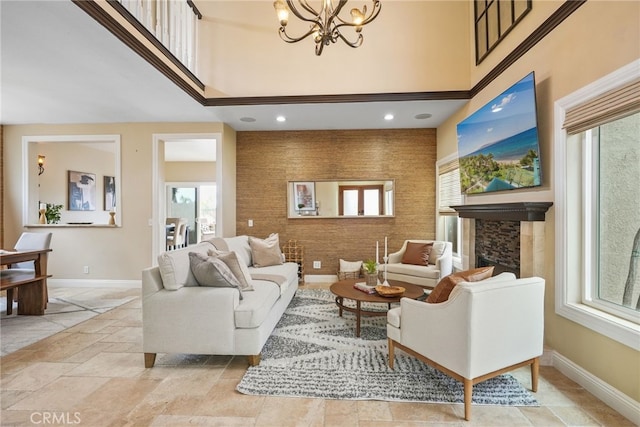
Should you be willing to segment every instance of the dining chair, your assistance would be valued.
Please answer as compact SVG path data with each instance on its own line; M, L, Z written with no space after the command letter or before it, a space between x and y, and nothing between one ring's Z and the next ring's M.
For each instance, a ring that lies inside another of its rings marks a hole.
M181 248L185 245L185 238L187 231L186 229L187 225L187 218L167 218L166 221L167 232L166 237L166 250Z
M23 232L14 246L14 249L19 251L32 250L49 249L51 244L52 234L51 232L46 233L32 232ZM7 313L8 315L12 314L13 303L16 299L18 290L13 288L6 291L7 303ZM22 262L20 263L12 264L8 267L12 270L35 271L35 266L33 262ZM44 290L45 306L48 301L48 292L45 284Z

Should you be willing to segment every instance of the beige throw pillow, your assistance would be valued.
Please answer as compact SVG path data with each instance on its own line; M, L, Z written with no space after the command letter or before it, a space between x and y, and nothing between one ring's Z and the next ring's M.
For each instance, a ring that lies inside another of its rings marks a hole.
M236 253L232 251L230 252L224 252L213 250L208 251L209 256L216 257L223 261L229 268L240 284L240 289L243 291L250 291L254 290L251 280L251 276L246 265L241 261Z
M358 272L360 271L362 267L363 261L346 261L340 258L339 263L340 266L339 271L342 272Z
M198 253L190 252L189 257L191 270L196 280L200 286L219 287L229 287L238 288L240 295L240 299L243 299L242 291L239 282L226 264L219 258Z
M279 235L276 233L272 233L267 239L261 239L249 236L249 243L252 253L253 267L263 267L275 265L279 265L283 263L283 256L279 246Z

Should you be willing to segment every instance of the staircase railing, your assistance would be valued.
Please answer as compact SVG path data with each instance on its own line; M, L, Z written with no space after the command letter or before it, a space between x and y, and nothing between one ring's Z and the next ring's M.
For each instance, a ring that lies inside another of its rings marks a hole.
M197 61L197 21L203 17L191 0L116 0L160 42L184 65L192 72L195 73Z

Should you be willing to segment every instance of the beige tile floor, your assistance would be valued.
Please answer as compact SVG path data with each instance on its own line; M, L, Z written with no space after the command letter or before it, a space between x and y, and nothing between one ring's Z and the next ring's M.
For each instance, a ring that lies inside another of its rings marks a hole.
M464 422L462 405L366 401L345 401L318 399L245 396L234 390L247 368L245 357L190 355L159 355L154 369L143 368L140 298L131 301L0 357L1 426L72 425L97 427L108 426L408 426L633 426L630 422L553 368L542 366L539 388L536 397L542 406L533 408L473 406L471 422ZM529 386L529 370L524 369L514 372L525 386Z

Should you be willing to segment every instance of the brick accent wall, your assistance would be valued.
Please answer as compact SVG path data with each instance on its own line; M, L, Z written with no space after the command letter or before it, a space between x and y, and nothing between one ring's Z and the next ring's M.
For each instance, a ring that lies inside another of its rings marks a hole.
M500 264L517 271L520 270L520 221L496 221L475 219L475 232L476 236L475 245L475 250L476 256L484 258L492 263Z
M336 274L340 258L348 260L362 260L375 257L375 243L380 240L380 258L383 254L384 237L389 236L389 253L398 250L406 238L423 239L435 238L435 185L436 129L404 129L400 130L349 130L327 131L249 132L237 132L237 234L246 234L264 238L272 232L280 233L281 245L289 239L295 239L305 246L305 274ZM395 218L315 218L287 219L287 181L344 180L349 179L395 179ZM312 269L314 259L322 262L322 269ZM248 227L248 219L253 219L255 227Z

